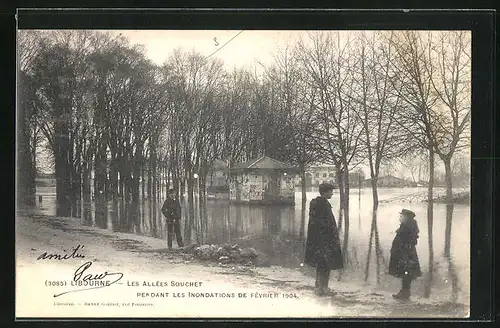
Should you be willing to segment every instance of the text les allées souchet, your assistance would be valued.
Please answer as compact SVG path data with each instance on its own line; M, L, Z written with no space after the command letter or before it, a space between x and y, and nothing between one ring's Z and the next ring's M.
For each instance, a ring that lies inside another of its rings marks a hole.
M204 282L198 281L174 281L176 280L168 281L136 281L128 280L127 282L127 286L144 287L201 287L203 283Z

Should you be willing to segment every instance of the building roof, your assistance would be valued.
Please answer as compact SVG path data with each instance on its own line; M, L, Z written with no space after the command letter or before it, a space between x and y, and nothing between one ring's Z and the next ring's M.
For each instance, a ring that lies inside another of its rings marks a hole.
M261 156L261 157L236 165L231 169L296 169L296 167L290 165L280 161L271 158L266 156Z
M215 160L212 165L212 169L215 170L222 170L227 169L227 166L225 162L221 160Z

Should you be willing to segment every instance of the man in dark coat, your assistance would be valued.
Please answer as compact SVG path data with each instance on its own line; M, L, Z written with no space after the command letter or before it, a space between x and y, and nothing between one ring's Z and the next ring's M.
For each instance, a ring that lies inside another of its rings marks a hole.
M320 196L314 199L310 203L308 228L304 263L316 268L316 294L321 296L329 294L328 285L331 270L335 270L343 268L343 259L341 251L339 234L334 216L328 199L332 197L334 186L328 183L322 183L319 187Z
M178 247L183 247L183 243L182 238L180 225L181 213L181 209L179 201L175 197L175 191L172 189L170 189L167 194L167 198L164 203L161 210L163 214L166 218L167 228L167 236L168 248L171 249L172 245L173 234L175 233Z
M389 267L389 274L402 279L402 288L398 294L393 294L393 297L397 299L409 299L410 295L410 289L412 280L422 275L416 249L417 241L419 237L419 230L418 225L415 219L415 213L404 208L400 214L400 220L401 224L392 243Z

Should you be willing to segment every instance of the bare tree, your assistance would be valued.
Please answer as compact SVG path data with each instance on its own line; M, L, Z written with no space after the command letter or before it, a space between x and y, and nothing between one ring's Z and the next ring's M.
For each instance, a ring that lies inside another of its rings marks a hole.
M392 87L392 81L395 75L391 62L395 52L392 42L393 32L388 32L386 36L381 32L362 32L357 39L358 43L355 52L357 54L354 77L356 82L354 88L356 92L353 97L356 104L356 112L363 126L364 136L363 140L370 170L370 172L374 211L378 208L378 199L377 182L382 164L391 161L395 158L403 155L411 144L406 140L412 136L402 130L397 121L397 114L400 109L401 97Z
M301 223L300 236L304 237L306 198L306 167L317 161L319 153L317 143L314 138L314 132L316 125L314 114L315 108L315 93L311 91L306 82L306 72L300 68L298 49L288 46L281 50L275 58L274 66L266 70L266 75L273 87L277 105L273 109L281 113L282 118L278 127L274 129L278 134L285 137L287 147L280 147L284 150L288 148L288 152L281 154L282 159L297 165L300 167L301 176Z
M428 227L429 261L429 271L424 296L429 297L432 283L433 261L433 197L435 158L435 133L433 117L433 110L438 99L434 89L432 79L433 73L429 64L432 45L432 32L425 34L414 31L398 32L392 40L396 54L392 62L398 78L394 80L393 87L400 92L400 96L404 100L398 120L401 126L412 136L416 146L428 151L429 169L429 179L427 199L428 203L427 211Z
M319 32L310 34L309 38L312 45L307 47L304 42L299 42L298 49L302 55L301 64L309 77L309 85L317 94L317 101L314 105L317 111L317 121L318 143L324 145L325 158L337 167L337 180L339 184L341 204L345 220L343 245L345 257L347 253L349 226L349 169L355 168L362 160L359 156L358 150L361 146L361 139L363 130L358 117L354 112L352 67L354 58L351 51L349 38L345 40L338 31L336 34Z
M416 149L416 150L411 152L407 154L403 154L403 156L397 157L395 162L399 163L405 169L409 170L413 182L418 183L424 181L428 181L428 166L427 153L423 150Z
M80 98L82 89L86 88L86 82L85 78L88 68L84 63L92 48L91 41L91 33L87 31L58 31L51 34L52 44L45 45L34 65L34 76L40 83L40 87L37 92L42 108L38 117L39 126L51 147L55 160L55 166L57 181L56 194L57 192L58 215L67 216L71 215L71 207L78 189L74 187L78 180L78 174L75 170L73 142L78 134L77 130L79 125L75 121L75 114L82 110Z
M43 136L37 123L37 117L40 104L37 98L36 93L40 85L33 76L34 65L39 58L43 46L47 41L43 33L39 31L31 30L19 30L17 37L17 61L18 93L16 109L17 115L17 174L17 190L19 191L17 195L18 205L33 205L35 199L36 187L35 182L37 171L36 167L37 159L37 149L43 140Z
M432 118L434 122L435 136L434 148L436 153L444 163L445 169L447 216L446 221L445 244L445 255L449 256L450 252L453 203L453 184L451 163L455 152L470 145L470 135L471 93L471 40L469 31L440 31L432 49L431 57L426 67L432 77L431 82L439 100L435 107Z

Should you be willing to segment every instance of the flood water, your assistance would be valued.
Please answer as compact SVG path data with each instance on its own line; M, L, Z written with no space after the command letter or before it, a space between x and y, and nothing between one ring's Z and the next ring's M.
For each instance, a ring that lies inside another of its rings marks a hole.
M350 201L350 219L347 255L348 263L344 271L334 275L342 281L354 281L372 288L398 292L401 281L387 274L391 244L399 224L399 211L403 208L408 208L415 212L420 231L420 236L417 250L423 275L412 284L412 290L415 295L422 297L429 274L429 254L434 256L430 299L436 301L455 301L469 305L470 255L470 205L455 205L453 209L450 256L445 256L445 232L446 206L442 204L434 204L434 220L432 237L433 247L433 255L429 250L429 240L427 218L427 204L422 202L402 202L398 196L409 193L425 192L426 188L381 188L379 192L380 204L374 221L372 206L372 195L370 188L351 190ZM319 194L315 191L308 191L304 221L301 209L301 194L298 189L295 195L295 206L276 206L234 205L223 199L208 199L201 213L197 202L195 208L196 225L192 234L192 240L196 241L197 237L204 243L213 244L236 243L242 246L253 247L267 254L270 258L272 264L299 269L312 274L312 270L301 266L307 234L308 212L309 202ZM105 208L94 203L90 204L81 219L82 224L92 225L101 228L153 236L151 229L152 218L156 216L158 224L157 238L167 239L160 210L162 203L156 203L154 207L150 200L139 205L139 217L125 226L118 224L121 213L127 210L121 201L107 202ZM37 209L46 215L55 215L55 197L46 193L41 204L37 202ZM335 193L330 201L343 239L345 222L340 222L338 194ZM182 231L185 232L187 196L180 202L184 212L181 222ZM399 198L396 202L386 201L395 197ZM204 224L200 225L198 221L201 215ZM331 287L335 289L335 283L332 279ZM174 237L173 246L177 246ZM312 277L311 284L315 284Z

